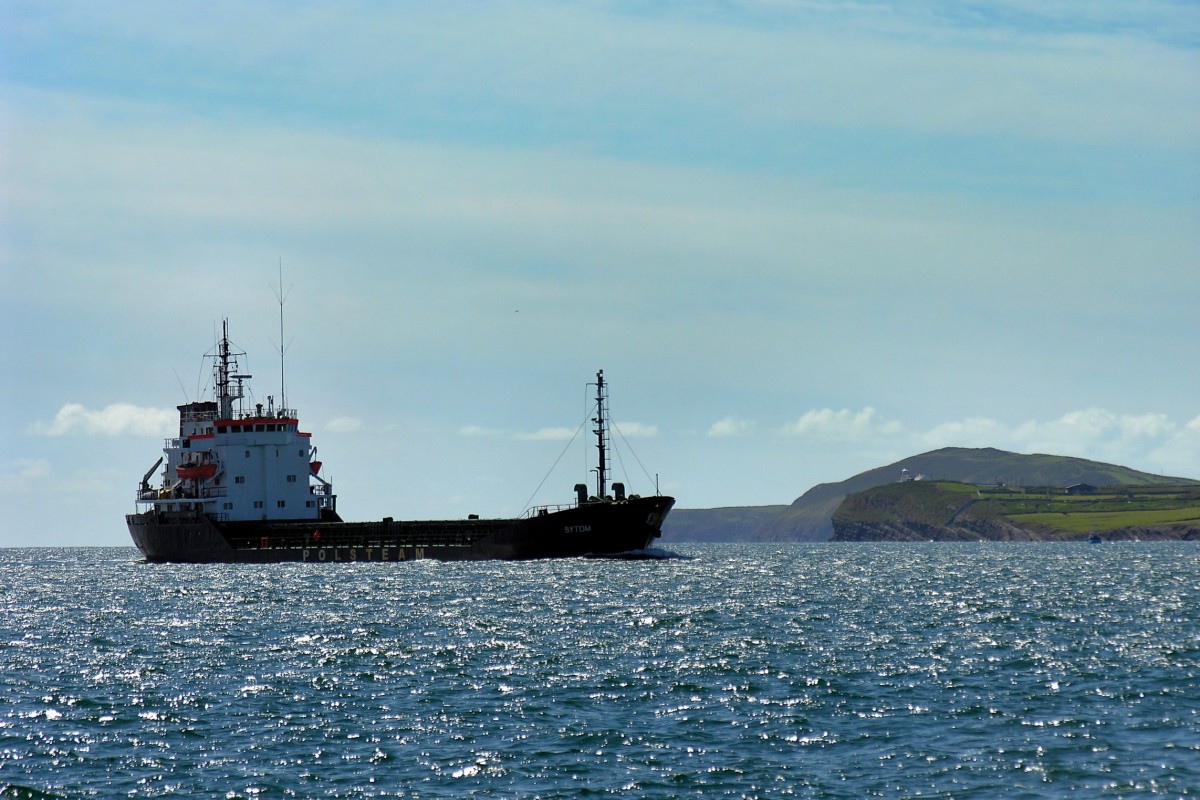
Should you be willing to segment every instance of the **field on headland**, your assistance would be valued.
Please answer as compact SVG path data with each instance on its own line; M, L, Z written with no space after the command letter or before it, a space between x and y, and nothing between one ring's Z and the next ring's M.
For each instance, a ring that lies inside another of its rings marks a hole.
M1075 494L1062 488L1036 487L982 486L949 481L905 481L877 487L847 497L834 515L835 540L903 540L1026 539L1057 540L1084 539L1094 535L1122 539L1194 539L1200 535L1200 488L1193 485L1088 487Z
M1034 490L1015 492L1005 489L982 489L978 491L979 503L972 510L975 516L989 516L987 506L994 505L998 513L1019 526L1036 525L1067 533L1101 532L1126 528L1138 528L1200 522L1200 492L1193 487L1167 487L1116 487L1097 489L1095 494L1069 495L1058 489L1038 493Z

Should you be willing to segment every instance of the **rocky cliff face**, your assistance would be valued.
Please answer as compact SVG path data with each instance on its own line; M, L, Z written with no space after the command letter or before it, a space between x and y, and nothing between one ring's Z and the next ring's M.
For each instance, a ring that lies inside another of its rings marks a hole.
M1004 541L1028 541L1042 538L1034 532L1001 521L970 518L960 518L952 522L941 524L931 523L908 519L897 519L866 522L844 519L835 515L833 519L833 541L976 541L981 540Z
M1048 537L1038 531L1020 528L1004 522L992 520L961 520L955 523L940 525L904 520L883 521L867 523L837 519L836 515L833 521L834 532L833 541L1013 541L1072 540L1060 536ZM1104 531L1098 534L1103 541L1158 541L1171 540L1200 541L1200 526L1164 526L1160 527L1131 527ZM1087 540L1091 534L1083 533L1073 536L1074 540Z
M1200 541L1200 527L1184 525L1182 526L1131 527L1104 531L1098 535L1105 541L1147 541L1170 540Z

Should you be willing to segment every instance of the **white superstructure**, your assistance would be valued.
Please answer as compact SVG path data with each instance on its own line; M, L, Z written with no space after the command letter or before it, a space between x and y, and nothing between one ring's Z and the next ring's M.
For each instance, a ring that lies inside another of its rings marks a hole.
M154 488L148 482L157 464L143 479L136 499L141 509L162 512L202 512L219 521L314 520L336 514L336 500L331 483L320 477L310 433L300 431L295 410L258 404L248 413L244 407L243 381L252 376L238 373L237 356L245 354L231 350L226 320L214 360L214 400L187 403L178 407L180 414L179 437L165 440L161 486Z

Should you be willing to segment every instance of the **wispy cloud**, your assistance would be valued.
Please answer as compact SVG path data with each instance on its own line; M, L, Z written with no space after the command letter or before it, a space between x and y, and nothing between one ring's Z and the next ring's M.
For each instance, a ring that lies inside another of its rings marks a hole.
M575 435L577 429L573 429L564 427L548 427L529 433L525 433L517 434L515 438L524 441L566 441L572 439Z
M613 429L626 438L655 438L659 436L659 430L657 426L634 422L613 423Z
M330 420L326 426L329 431L336 433L351 433L359 431L363 428L363 424L361 420L354 417L342 416Z
M503 431L498 429L490 428L474 425L467 425L459 428L457 435L465 437L490 437L503 435Z
M903 427L899 422L884 420L873 407L866 407L860 411L823 409L808 411L795 421L784 426L782 432L786 435L812 438L835 441L864 441L882 436L889 437L903 433Z
M1056 419L1047 421L1031 420L1008 426L993 419L977 418L940 425L929 431L914 435L917 440L932 447L949 445L998 446L1039 452L1073 454L1085 452L1099 456L1107 453L1115 456L1141 449L1150 444L1165 442L1188 431L1188 426L1179 426L1162 413L1122 414L1099 408L1071 411Z
M40 436L94 435L109 436L167 436L178 430L178 413L174 410L141 407L124 403L112 404L100 410L90 410L78 403L70 403L61 407L51 422L34 422L29 431Z
M887 418L869 406L859 411L825 409L810 411L782 428L783 434L831 445L870 445L874 450L892 452L898 457L943 447L992 447L1019 452L1073 456L1109 462L1151 471L1173 471L1187 478L1195 471L1195 453L1200 447L1200 416L1182 425L1161 413L1119 413L1097 407L1072 411L1050 420L1026 420L1015 424L980 416L942 423L923 431Z
M746 435L756 428L755 421L728 416L710 425L706 436L720 438Z
M0 465L0 492L10 494L28 491L36 484L48 480L51 474L49 462L44 459L17 459Z

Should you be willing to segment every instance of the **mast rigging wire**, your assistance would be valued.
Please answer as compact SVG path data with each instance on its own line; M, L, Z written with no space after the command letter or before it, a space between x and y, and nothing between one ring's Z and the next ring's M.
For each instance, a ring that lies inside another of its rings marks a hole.
M590 408L582 421L555 461L529 498L521 512L522 515L529 510L533 499L542 488L561 460L577 439L584 426L588 423L591 412ZM593 404L592 409L596 408Z

